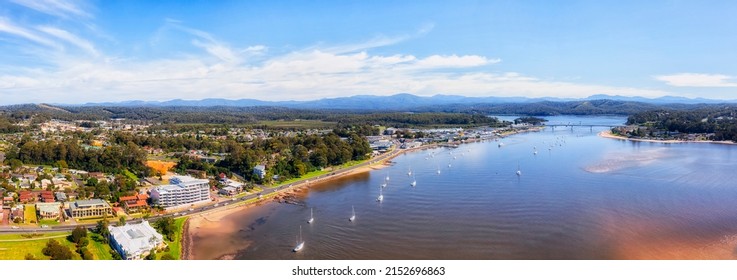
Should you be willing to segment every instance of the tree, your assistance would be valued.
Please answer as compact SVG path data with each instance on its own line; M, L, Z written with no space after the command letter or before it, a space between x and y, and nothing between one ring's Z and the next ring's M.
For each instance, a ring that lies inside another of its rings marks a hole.
M160 260L175 260L175 258L170 254L165 254L161 256Z
M74 243L79 243L82 238L86 238L87 236L87 231L84 227L80 226L77 226L72 232L71 237L71 241Z
M125 216L120 216L118 225L121 226L125 225L126 224L126 220Z
M57 240L52 239L47 242L46 247L43 248L42 253L47 256L49 256L51 260L69 260L73 258L73 253L68 247L61 245Z
M29 253L27 253L24 258L26 259L24 260L37 260L33 254Z
M145 260L156 260L156 253L155 249L151 249L149 253L145 258Z

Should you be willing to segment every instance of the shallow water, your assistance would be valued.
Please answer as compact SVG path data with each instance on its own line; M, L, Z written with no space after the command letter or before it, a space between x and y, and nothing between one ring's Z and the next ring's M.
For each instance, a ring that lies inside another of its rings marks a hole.
M559 128L516 135L501 140L502 148L495 142L465 144L456 149L436 149L405 154L395 158L391 167L330 182L305 191L302 197L306 206L270 203L225 218L237 224L235 232L203 233L196 237L194 251L198 259L215 259L227 251L236 251L235 259L703 259L735 259L734 249L737 244L737 146L713 144L668 144L622 141L596 136L604 127ZM550 122L582 124L619 124L626 120L621 117L588 118L568 117L553 117ZM301 224L306 247L298 253L291 252ZM375 201L386 176L390 177L381 203ZM355 206L357 219L350 223L351 206ZM416 177L417 187L411 187L410 168ZM315 223L309 224L310 207L314 209Z

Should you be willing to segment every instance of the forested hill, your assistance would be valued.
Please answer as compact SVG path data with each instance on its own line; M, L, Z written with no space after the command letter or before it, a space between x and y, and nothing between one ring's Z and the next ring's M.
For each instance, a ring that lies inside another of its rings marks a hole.
M631 125L643 125L658 129L675 132L676 131L684 133L714 133L713 140L726 140L737 141L737 105L723 105L719 106L711 106L690 110L656 110L637 113L630 116L627 123Z
M591 115L606 114L629 115L656 110L707 110L721 106L736 106L713 104L672 104L660 105L640 102L613 100L563 101L562 102L546 101L527 103L514 103L496 104L488 103L421 106L402 111L385 110L296 109L283 107L261 106L240 107L228 106L198 107L193 106L145 107L105 106L56 106L45 104L26 104L0 107L0 128L12 130L8 124L33 117L34 122L42 122L50 119L69 120L105 120L121 118L131 121L138 120L169 123L256 124L260 121L275 120L317 120L341 123L381 124L390 125L413 125L454 124L473 125L493 124L493 121L482 115L508 114L546 116L567 114L572 115Z

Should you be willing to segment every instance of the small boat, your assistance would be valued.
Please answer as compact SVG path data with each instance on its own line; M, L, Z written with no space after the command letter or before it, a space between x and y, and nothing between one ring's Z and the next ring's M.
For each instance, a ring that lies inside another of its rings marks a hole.
M354 221L356 218L355 210L353 206L352 207L352 215L349 219L349 221Z
M500 149L503 145L504 144L500 142L498 145L498 146Z
M413 181L409 184L413 187L415 187L417 183L415 178L413 176Z
M383 195L382 189L380 187L380 194L377 199L378 202L382 202L384 198Z
M518 166L518 168L516 172L517 177L518 176L521 176L521 171L519 167L519 163Z
M311 207L311 211L310 220L309 218L308 223L312 223L314 220L313 214L313 210Z
M389 181L390 179L391 178L387 175L385 178L385 181Z
M297 252L303 249L304 245L304 241L302 239L302 230L300 225L300 230L299 234L297 238L296 246L293 248L293 252Z
M407 175L410 176L412 175L412 171L410 167L408 170L408 171Z
M440 174L441 172L439 168L439 165L436 171L437 174Z
M450 162L448 165L449 169L451 166Z

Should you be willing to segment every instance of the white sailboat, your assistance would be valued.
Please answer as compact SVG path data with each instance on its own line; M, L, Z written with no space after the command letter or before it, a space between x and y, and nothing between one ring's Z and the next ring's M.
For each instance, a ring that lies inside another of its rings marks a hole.
M413 187L415 187L417 183L415 178L413 175L413 181L409 184Z
M309 218L308 223L312 223L314 221L313 210L311 207L311 211L310 220Z
M380 194L377 199L378 202L382 202L384 198L383 195L382 189L380 187Z
M413 175L412 174L411 166L408 170L408 171L407 175L409 176Z
M387 174L385 178L385 181L389 181L390 179L389 175Z
M516 172L517 177L518 176L521 176L521 171L519 166L519 162L518 164L518 168Z
M441 172L439 166L438 167L436 171L437 174L440 174Z
M382 189L383 188L387 187L387 184L386 179L381 185Z
M297 238L296 246L293 248L293 252L297 252L303 249L304 245L304 241L302 239L302 230L300 225L300 230L299 234Z
M355 210L353 206L352 207L352 215L349 219L349 221L354 221L356 218Z

